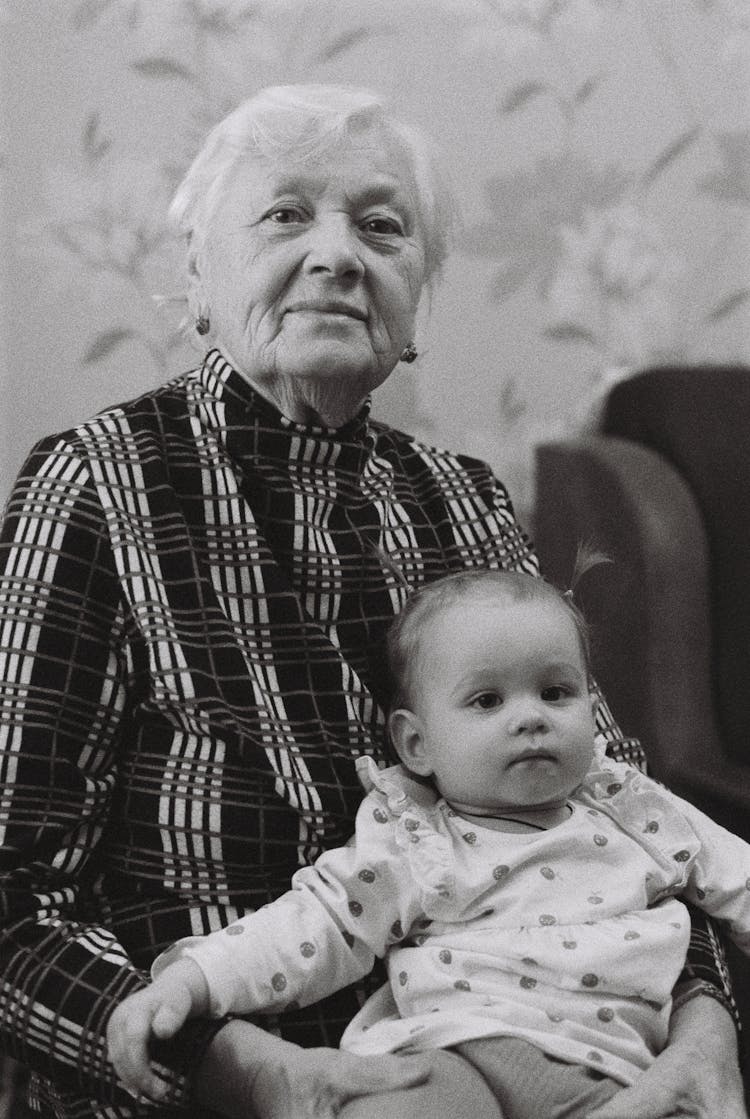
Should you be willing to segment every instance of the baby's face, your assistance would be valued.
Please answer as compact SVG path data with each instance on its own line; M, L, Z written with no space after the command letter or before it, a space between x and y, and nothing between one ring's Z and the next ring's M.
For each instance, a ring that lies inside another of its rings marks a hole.
M435 784L448 801L460 806L499 810L560 804L580 783L592 762L595 726L585 664L575 624L563 604L514 601L504 597L470 597L444 610L425 625L414 683L412 705L424 738L422 748Z

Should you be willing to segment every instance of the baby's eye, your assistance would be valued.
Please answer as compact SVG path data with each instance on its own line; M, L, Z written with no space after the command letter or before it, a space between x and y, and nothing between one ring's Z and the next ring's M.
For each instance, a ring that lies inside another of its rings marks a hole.
M552 685L542 689L541 698L546 702L558 702L571 694L570 689L562 685Z
M495 693L489 692L479 694L473 698L472 705L478 707L482 710L492 710L502 704L502 698Z
M364 231L378 236L397 235L401 235L403 231L401 224L394 218L383 216L375 216L365 219L362 223L362 227Z

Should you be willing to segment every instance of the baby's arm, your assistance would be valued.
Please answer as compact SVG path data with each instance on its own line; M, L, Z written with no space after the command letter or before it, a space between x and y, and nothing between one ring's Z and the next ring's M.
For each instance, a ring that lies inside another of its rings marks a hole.
M746 954L750 954L750 844L718 824L693 805L642 774L632 777L625 775L623 766L618 764L611 775L622 779L622 785L630 785L631 799L626 810L625 827L629 820L631 833L642 835L645 842L658 835L653 841L676 868L682 867L685 876L677 894L722 923L733 940ZM621 787L618 782L612 787L616 790ZM638 825L633 833L633 821Z
M135 1095L147 1095L154 1099L162 1098L167 1086L153 1071L149 1058L148 1043L151 1038L166 1039L174 1036L188 1018L205 1015L209 1002L208 985L202 970L194 961L185 957L165 967L149 986L129 996L115 1010L110 1018L107 1029L107 1041L112 1061L125 1086Z
M729 936L745 954L750 955L750 845L712 820L687 802L680 800L680 806L701 841L701 849L692 867L689 879L682 896L724 924Z
M150 1039L170 1037L189 1016L282 1011L293 1002L305 1006L361 978L371 970L375 956L383 956L389 945L399 940L423 912L419 894L395 838L395 826L384 797L374 791L363 802L358 815L354 843L325 852L313 867L304 867L293 876L292 888L275 901L213 933L180 941L155 961L152 986L131 996L112 1014L107 1037L115 1067L129 1088L159 1099L160 1082L149 1064L148 1045Z

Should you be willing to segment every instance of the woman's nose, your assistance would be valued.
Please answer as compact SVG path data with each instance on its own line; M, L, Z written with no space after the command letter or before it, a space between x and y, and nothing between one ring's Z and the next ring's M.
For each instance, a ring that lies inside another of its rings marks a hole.
M307 267L311 272L324 273L340 278L349 276L360 277L364 272L364 266L360 254L360 246L356 231L344 215L336 215L324 220L319 220L309 231L310 243L306 263Z

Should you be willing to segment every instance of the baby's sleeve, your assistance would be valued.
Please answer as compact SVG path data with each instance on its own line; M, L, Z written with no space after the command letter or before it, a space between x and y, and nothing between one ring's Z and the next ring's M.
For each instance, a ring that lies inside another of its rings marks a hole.
M401 940L421 913L419 894L394 836L395 822L384 795L374 790L365 798L358 813L354 838L345 846L325 852L313 866L302 868L293 876L291 889L273 902L208 936L184 938L158 957L151 972L155 977L166 965L182 955L191 958L202 968L210 988L210 1015L277 1011L308 1005L363 977L371 970L376 956L382 957L390 945Z
M692 805L671 793L667 793L671 800L677 803L698 837L700 844L700 850L692 866L687 884L682 893L685 898L721 922L731 938L744 953L750 955L750 845L711 819Z

